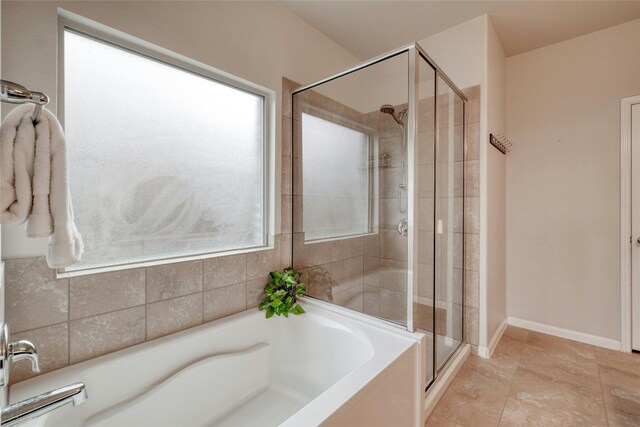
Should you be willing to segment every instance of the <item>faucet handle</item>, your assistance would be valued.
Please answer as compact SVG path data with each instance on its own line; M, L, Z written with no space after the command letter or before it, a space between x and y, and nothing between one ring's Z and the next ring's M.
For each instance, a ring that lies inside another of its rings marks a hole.
M17 361L27 359L31 360L32 366L32 370L35 374L40 372L39 361L39 357L36 349L34 344L30 341L26 340L20 340L18 341L9 343L8 348L8 357L13 361Z
M5 323L0 323L0 386L7 386L9 383L9 374L10 362L26 359L31 360L33 372L39 373L40 371L38 354L34 344L27 340L21 340L9 343L9 326Z

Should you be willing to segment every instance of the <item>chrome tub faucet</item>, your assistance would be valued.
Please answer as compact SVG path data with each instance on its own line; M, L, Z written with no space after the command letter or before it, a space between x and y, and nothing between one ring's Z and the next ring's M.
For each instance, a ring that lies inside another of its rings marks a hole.
M41 416L69 403L75 406L84 402L88 397L84 383L77 383L58 388L7 406L0 411L0 426L15 426L27 421ZM3 322L0 326L0 386L7 387L9 383L9 369L12 362L23 360L30 360L32 365L32 372L40 373L39 358L34 344L27 340L21 340L9 343L9 329L7 324Z

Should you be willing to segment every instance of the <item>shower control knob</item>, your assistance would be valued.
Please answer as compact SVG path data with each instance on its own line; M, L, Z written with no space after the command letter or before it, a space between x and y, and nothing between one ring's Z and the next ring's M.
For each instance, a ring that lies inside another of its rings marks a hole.
M636 241L639 246L640 244L640 237L638 237Z

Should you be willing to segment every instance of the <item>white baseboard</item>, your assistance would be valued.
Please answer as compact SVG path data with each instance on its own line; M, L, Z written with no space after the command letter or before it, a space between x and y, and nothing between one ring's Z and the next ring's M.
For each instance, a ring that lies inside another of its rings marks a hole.
M621 345L620 341L580 332L557 327L519 318L509 317L508 320L508 324L513 326L522 328L580 342L614 350L621 350Z
M496 331L493 336L488 346L489 347L478 346L478 356L486 359L490 359L497 346L499 342L509 323L509 319L505 318Z
M439 376L436 380L430 387L425 396L425 401L424 420L429 419L428 418L447 389L470 354L470 344L463 344L460 350L447 364L444 370L440 372Z

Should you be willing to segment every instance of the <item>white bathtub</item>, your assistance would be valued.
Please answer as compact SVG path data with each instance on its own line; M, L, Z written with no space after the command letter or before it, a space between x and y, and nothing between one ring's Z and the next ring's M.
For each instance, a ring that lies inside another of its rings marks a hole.
M11 387L9 399L12 403L73 382L85 382L89 398L83 405L60 408L25 425L34 426L261 426L369 425L419 426L422 421L423 384L420 380L420 334L411 334L377 321L314 301L304 301L306 315L267 319L255 309L27 380Z

